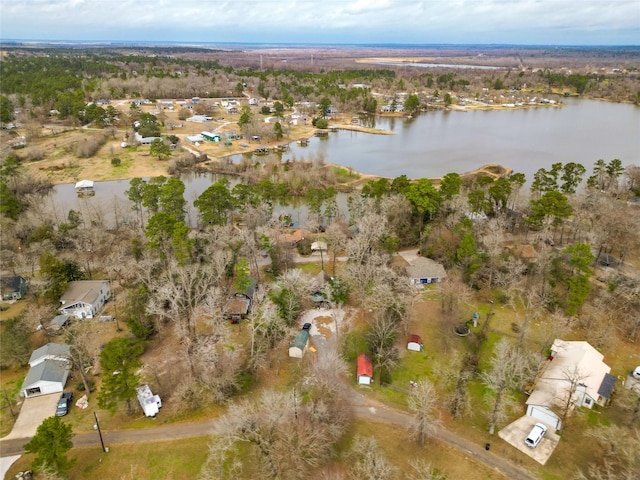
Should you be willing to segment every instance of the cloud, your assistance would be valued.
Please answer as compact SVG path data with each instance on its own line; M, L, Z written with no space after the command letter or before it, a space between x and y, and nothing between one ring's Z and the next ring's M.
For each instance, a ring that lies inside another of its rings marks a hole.
M450 0L446 2L402 0L258 0L229 1L184 0L0 0L2 38L25 38L84 40L159 40L217 42L262 42L384 43L389 42L416 43L584 43L640 43L640 11L637 0L585 0L578 2L567 0Z

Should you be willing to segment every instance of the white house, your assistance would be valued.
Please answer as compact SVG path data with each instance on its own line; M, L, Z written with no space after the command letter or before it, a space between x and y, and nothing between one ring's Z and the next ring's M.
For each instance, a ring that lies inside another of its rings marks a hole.
M21 395L26 397L63 392L67 380L71 366L70 360L70 349L68 345L62 344L50 343L32 352L29 362L31 367L22 384Z
M66 290L60 299L60 306L59 310L62 314L80 319L87 318L93 318L100 310L110 297L110 288L108 280L82 280L69 282Z
M585 341L564 341L556 338L551 348L551 353L545 367L527 401L527 414L559 430L562 426L561 420L565 409L571 410L575 407L583 407L592 408L594 404L605 405L610 399L616 379L610 372L610 367L603 362L603 355Z
M408 267L406 267L406 272L410 280L410 284L429 284L443 281L447 276L443 265L431 259L424 257L419 257L412 261Z

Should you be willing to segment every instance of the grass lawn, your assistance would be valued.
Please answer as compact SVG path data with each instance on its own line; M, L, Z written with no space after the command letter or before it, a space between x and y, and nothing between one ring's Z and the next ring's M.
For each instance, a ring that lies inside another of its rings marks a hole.
M69 473L69 478L76 479L117 479L126 480L143 479L191 480L197 476L206 459L208 451L208 437L197 437L197 438L160 442L152 442L114 445L109 447L109 453L104 453L100 447L84 448L75 448L70 451L69 457L78 459L76 463ZM9 476L28 469L33 459L33 455L24 455L9 469Z

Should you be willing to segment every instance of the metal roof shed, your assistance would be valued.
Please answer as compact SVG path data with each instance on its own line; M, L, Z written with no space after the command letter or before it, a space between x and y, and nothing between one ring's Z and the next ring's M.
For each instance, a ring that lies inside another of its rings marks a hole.
M296 358L303 358L304 354L309 343L309 330L300 330L295 337L291 343L289 349L289 357Z

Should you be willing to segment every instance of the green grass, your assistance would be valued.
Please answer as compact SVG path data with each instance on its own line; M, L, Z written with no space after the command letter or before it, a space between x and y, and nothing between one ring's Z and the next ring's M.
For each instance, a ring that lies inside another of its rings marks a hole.
M345 183L350 181L359 179L361 177L358 173L348 169L335 166L331 167L332 171L336 177L336 181L339 183Z
M142 478L151 479L189 480L196 478L207 457L209 438L204 436L196 438L163 442L151 442L115 445L109 446L109 452L104 454L100 447L82 448L75 448L70 451L69 458L77 458L77 463L69 473L69 478L76 479L85 479L104 478L129 480ZM10 475L28 469L34 455L23 455L9 470Z

